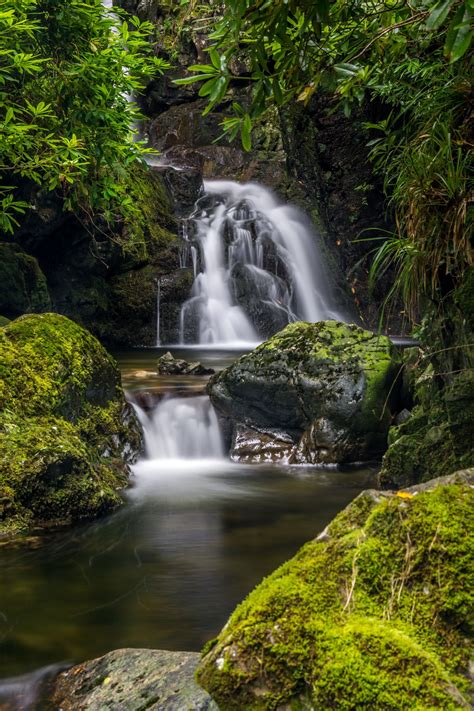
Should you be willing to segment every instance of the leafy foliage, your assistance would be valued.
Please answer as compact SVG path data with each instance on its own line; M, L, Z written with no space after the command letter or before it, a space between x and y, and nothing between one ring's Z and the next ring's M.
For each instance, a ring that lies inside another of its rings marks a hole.
M374 263L372 278L385 274L389 265L395 263L398 276L392 292L402 291L410 315L414 318L420 293L440 299L473 262L471 231L472 183L468 180L472 165L469 130L469 103L472 93L467 52L472 40L473 0L405 0L365 1L289 0L274 2L267 0L226 0L223 18L216 22L210 54L211 64L189 67L195 74L180 82L204 81L200 95L209 97L209 109L222 100L231 84L240 79L252 83L252 103L247 110L234 103L234 115L223 122L224 129L233 139L240 133L244 149L250 149L252 121L263 114L271 102L283 107L294 101L306 104L318 89L337 93L348 117L354 104L376 99L385 109L385 120L366 126L376 136L371 142L374 164L382 174L396 214L397 233L386 240ZM233 76L231 58L244 49L250 69L245 77Z
M146 151L142 144L135 142L132 127L139 117L135 104L129 100L130 94L141 87L145 77L163 71L168 65L154 55L148 39L153 27L135 17L129 18L119 9L106 10L99 0L4 0L0 13L0 230L12 232L29 205L14 190L26 182L33 182L47 191L55 191L63 197L66 208L102 214L109 221L134 215L134 205L127 193L125 178L127 167Z

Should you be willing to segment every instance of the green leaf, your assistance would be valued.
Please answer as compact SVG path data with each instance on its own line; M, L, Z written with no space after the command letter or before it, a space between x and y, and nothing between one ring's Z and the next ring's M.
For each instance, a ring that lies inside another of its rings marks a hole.
M436 30L442 25L449 13L453 4L453 0L439 0L435 5L430 14L426 22L427 28L431 30Z
M221 67L221 62L220 57L218 53L214 47L213 47L209 49L209 54L212 64L216 69L220 71Z
M281 105L283 102L283 95L280 83L275 77L272 82L272 88L274 97L277 103Z
M202 81L210 79L216 79L216 74L203 74L201 75L196 75L189 77L173 80L173 84L180 85L186 85L195 83L199 81Z
M251 150L252 144L251 140L252 122L249 114L246 114L242 122L241 133L241 139L243 148L247 152Z
M471 22L472 14L466 4L463 4L456 13L454 18L451 23L449 29L444 50L446 55L451 63L455 62L463 56L469 48L473 37L473 30Z
M210 79L204 83L200 89L199 94L199 96L203 97L207 96L211 94L214 88L217 81L218 81L217 77L212 77L214 78Z

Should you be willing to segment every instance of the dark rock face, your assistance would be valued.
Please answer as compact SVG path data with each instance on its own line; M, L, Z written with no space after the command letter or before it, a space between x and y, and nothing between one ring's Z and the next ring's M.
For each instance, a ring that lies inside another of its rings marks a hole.
M126 709L130 711L140 711L145 708L151 711L217 711L217 706L206 692L200 688L194 679L194 674L200 655L196 653L133 649L124 649L112 652L98 659L84 663L62 673L58 677L50 700L51 708L60 708L64 711L103 711L107 709Z
M41 312L51 308L51 301L45 276L41 270L37 261L33 256L27 254L16 245L12 244L0 243L0 314L6 317L13 318L27 312Z
M212 402L221 414L231 420L234 426L234 448L231 454L237 460L242 450L245 461L263 461L267 453L270 459L287 458L288 440L293 441L289 461L299 463L335 463L352 462L379 456L384 451L390 418L388 402L396 370L396 356L389 340L351 325L328 321L314 324L294 323L211 379L209 389ZM269 447L269 430L271 439L276 441Z
M473 469L449 475L401 492L364 491L315 539L309 542L290 560L259 584L238 607L216 639L208 643L196 677L224 711L259 711L274 709L468 709L470 692L469 661L472 644L472 597L470 579L474 563L472 543L465 531L473 532Z
M125 401L116 364L95 338L75 323L58 314L40 314L20 317L0 330L0 535L19 532L45 522L66 523L100 515L118 506L122 500L118 490L126 486L129 472L128 464L134 462L142 447L142 433L132 409Z
M393 225L386 213L387 208L381 178L375 174L369 156L368 142L372 136L363 127L364 122L375 121L382 116L378 108L368 104L346 118L341 109L337 109L337 99L328 93L316 93L306 108L296 105L282 111L282 134L288 161L288 170L293 182L299 187L293 199L310 213L323 238L326 249L326 260L333 279L343 292L351 291L353 304L363 323L376 328L380 302L385 298L390 278L388 274L386 284L379 283L371 298L368 293L368 271L374 243L357 241L361 238L371 236L393 230ZM403 330L403 321L394 309L390 319L393 329ZM340 274L345 275L345 285L340 278Z
M131 193L142 211L145 225L120 225L115 227L97 222L92 226L85 227L74 215L62 213L61 202L37 195L38 204L32 216L28 215L15 237L16 246L0 242L0 315L13 318L24 313L54 310L76 320L110 346L154 345L156 341L157 305L157 279L163 280L163 341L173 342L177 340L180 307L189 296L192 280L187 273L180 269L180 252L182 244L174 211L173 199L184 201L184 211L188 210L202 190L202 179L193 173L156 169L147 170L134 166L129 177ZM174 182L169 172L180 176Z

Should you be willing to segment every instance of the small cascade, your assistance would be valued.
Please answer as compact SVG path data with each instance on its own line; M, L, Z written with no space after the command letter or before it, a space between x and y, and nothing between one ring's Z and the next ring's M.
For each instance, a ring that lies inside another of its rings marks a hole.
M182 307L180 321L180 340L184 345L190 343L227 346L253 345L296 320L316 321L324 319L344 319L334 306L330 285L325 276L315 238L302 215L294 207L279 204L272 192L257 184L240 184L228 181L209 181L205 183L206 194L198 200L183 237L186 245L187 265L193 266L194 280L191 295Z
M223 441L218 419L214 409L207 396L195 397L168 397L163 399L149 415L135 404L134 406L143 428L145 441L146 457L150 460L173 460L220 459L225 457Z

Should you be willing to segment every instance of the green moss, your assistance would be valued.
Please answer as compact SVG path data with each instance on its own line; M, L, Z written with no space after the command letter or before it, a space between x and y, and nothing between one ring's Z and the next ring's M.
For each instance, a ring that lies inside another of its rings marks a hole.
M125 231L124 247L126 252L143 263L153 261L158 257L165 262L170 258L166 253L177 248L178 240L176 225L172 215L172 210L169 195L159 174L146 167L135 164L129 170L127 180L132 198L141 215L141 219L127 225Z
M462 694L468 691L466 676L469 654L467 639L473 632L472 610L474 582L473 549L474 512L472 488L462 475L441 483L431 490L399 496L366 492L335 519L323 536L303 547L296 556L261 583L237 609L213 646L207 650L198 672L198 679L224 710L295 708L387 709L468 708Z
M454 376L451 383L437 392L434 387L434 373L431 366L416 382L416 396L419 403L408 420L398 427L392 428L389 434L389 447L384 457L382 468L379 476L381 484L385 487L396 488L428 480L443 474L446 469L453 471L474 466L474 445L472 437L472 424L474 420L474 371L466 370Z
M0 491L3 495L4 504L0 516L0 533L8 533L40 521L70 520L97 515L118 505L121 501L117 490L126 485L128 471L122 455L127 448L136 452L142 443L139 429L124 400L118 371L113 360L94 337L74 322L56 314L21 317L5 327L0 335Z
M4 327L5 326L9 323L10 323L10 319L7 318L3 316L0 316L0 327Z

